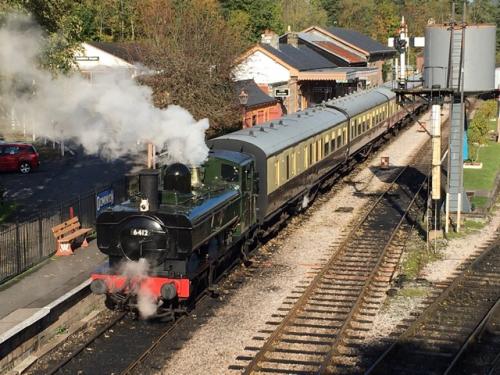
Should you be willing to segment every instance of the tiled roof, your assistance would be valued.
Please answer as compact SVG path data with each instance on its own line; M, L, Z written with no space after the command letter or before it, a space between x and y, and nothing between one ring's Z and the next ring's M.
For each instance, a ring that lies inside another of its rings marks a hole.
M301 44L297 47L283 43L279 43L279 49L276 49L267 44L261 44L262 47L289 65L300 71L325 68L335 68L336 65L306 45Z
M333 35L371 54L384 53L395 53L395 50L393 48L386 46L363 34L353 30L344 28L334 27L330 27L326 30Z
M86 42L94 47L102 50L110 54L120 58L132 64L144 61L144 49L145 47L137 43L130 43L132 42L124 43L98 42Z
M234 87L236 92L238 96L244 88L244 90L248 95L248 101L245 107L259 106L269 104L269 105L273 104L277 102L277 100L265 94L257 85L253 79L236 81Z
M312 41L312 43L320 47L350 63L363 63L367 60L362 57L350 52L343 48L337 45L332 42L324 41Z

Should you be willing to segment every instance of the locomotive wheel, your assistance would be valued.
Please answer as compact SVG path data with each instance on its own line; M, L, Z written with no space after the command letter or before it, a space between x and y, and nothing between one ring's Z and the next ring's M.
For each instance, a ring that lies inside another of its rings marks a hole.
M117 309L117 303L110 298L109 296L106 296L105 302L104 302L106 307L110 310L114 310L113 311Z

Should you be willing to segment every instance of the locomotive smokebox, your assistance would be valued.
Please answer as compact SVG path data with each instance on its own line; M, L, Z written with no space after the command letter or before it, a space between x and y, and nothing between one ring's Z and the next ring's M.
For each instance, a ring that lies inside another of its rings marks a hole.
M180 163L176 163L171 165L166 169L163 182L164 184L164 189L177 192L183 194L191 194L191 172L187 166Z
M154 211L158 209L159 197L159 192L158 188L159 184L159 170L153 169L145 169L140 172L139 177L140 192L143 197L148 200L149 206L149 210Z

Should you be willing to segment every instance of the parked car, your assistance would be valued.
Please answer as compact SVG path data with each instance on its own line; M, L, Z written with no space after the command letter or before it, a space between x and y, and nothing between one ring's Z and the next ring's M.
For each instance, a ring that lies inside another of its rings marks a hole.
M39 155L34 146L30 144L20 143L0 143L0 172L13 171L18 171L24 174L26 174L39 167Z

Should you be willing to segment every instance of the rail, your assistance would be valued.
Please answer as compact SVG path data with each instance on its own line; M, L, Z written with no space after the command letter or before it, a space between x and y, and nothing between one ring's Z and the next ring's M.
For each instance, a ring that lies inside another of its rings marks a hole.
M478 339L478 338L494 312L496 309L500 308L500 297L496 302L485 315L483 319L479 322L463 344L448 367L445 371L443 375L447 375L451 373L457 363L462 357L462 356L467 349L472 346L473 342Z

